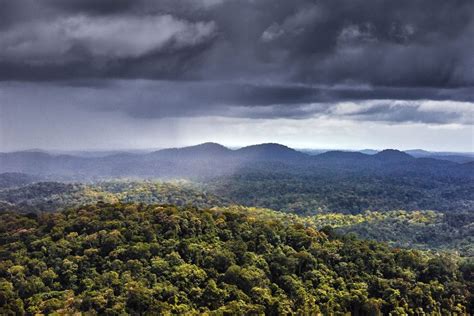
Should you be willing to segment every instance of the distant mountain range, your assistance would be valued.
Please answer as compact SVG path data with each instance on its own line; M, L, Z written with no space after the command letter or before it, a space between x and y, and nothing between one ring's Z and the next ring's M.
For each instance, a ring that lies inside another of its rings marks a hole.
M415 149L413 150L406 150L405 152L417 158L431 158L435 159L444 160L460 163L465 163L474 161L474 153L464 153L442 152L432 152L419 149Z
M76 179L96 179L116 177L157 178L187 177L191 178L202 177L206 178L239 172L245 170L265 170L306 173L311 174L323 172L355 172L359 171L384 173L391 172L406 172L446 174L463 177L472 172L472 164L465 164L474 160L474 157L449 155L438 156L432 153L416 150L405 152L389 149L378 152L367 150L361 152L339 151L328 151L317 154L310 154L296 150L280 144L273 143L254 145L233 150L216 143L204 143L196 146L166 149L142 153L129 153L119 152L104 156L53 154L37 151L26 151L0 154L0 173L22 173L41 176Z
M459 163L465 163L474 161L474 152L433 152L420 149L414 149L402 151L416 158L431 158L441 160L445 160L454 162ZM314 149L300 149L300 151L311 155L316 155L327 152L332 150ZM377 154L380 150L368 149L361 150L342 150L348 152L361 153L371 155Z

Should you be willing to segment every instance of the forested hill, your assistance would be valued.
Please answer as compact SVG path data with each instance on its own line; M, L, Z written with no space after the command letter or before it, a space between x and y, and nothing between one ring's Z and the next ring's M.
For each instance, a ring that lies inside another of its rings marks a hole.
M29 184L40 180L42 178L32 176L27 174L12 172L14 173L0 173L0 190L9 188L13 187L17 187Z
M323 195L308 185L308 189L314 190L313 195L302 192L292 192L282 183L274 183L270 181L258 182L254 185L250 182L242 181L236 191L225 192L227 197L212 192L211 187L183 181L166 182L146 181L113 181L91 184L48 182L40 182L20 187L0 190L0 211L17 212L22 214L48 212L57 212L87 204L104 203L134 203L175 205L180 207L190 205L204 209L242 204L271 205L286 212L290 216L300 213L308 215L299 219L307 225L318 228L330 225L342 233L351 232L363 238L387 242L392 246L455 252L464 257L474 257L474 212L460 208L441 211L420 211L409 208L408 211L392 210L341 212L326 212L313 207L327 203L333 207L340 207L346 203L356 203L355 198L347 193L336 191L337 187L330 189L333 194ZM388 206L403 195L403 191L392 195L392 200L380 198L379 202ZM437 204L448 203L451 201L438 199L433 199ZM296 183L290 184L290 188L302 187Z
M417 174L423 176L452 177L460 178L473 177L473 169L471 164L460 164L448 161L429 158L415 158L405 153L395 150L385 150L375 154L370 154L336 151L315 155L306 154L279 144L264 144L245 147L237 150L232 150L216 143L206 143L200 145L174 149L165 149L150 153L142 154L123 153L100 157L83 157L68 155L53 155L42 152L21 152L0 154L0 173L11 172L20 172L28 174L47 176L51 179L58 178L86 180L101 178L128 177L145 178L161 177L174 178L210 178L222 175L230 175L249 170L261 170L284 171L317 175L324 172L339 173L343 172L405 175Z
M298 217L264 210L236 207L201 210L192 207L182 208L171 206L101 203L96 205L76 207L63 212L38 215L0 212L0 314L68 314L83 313L112 315L121 314L238 314L301 315L319 313L326 315L348 313L355 315L425 315L461 315L473 312L473 265L446 254L435 255L414 250L393 249L383 244L339 236L328 229L317 230L308 226Z
M409 210L430 209L444 212L474 210L474 163L458 163L430 158L416 158L398 150L386 150L373 154L354 152L333 151L315 155L306 154L279 144L263 144L232 150L215 143L206 143L186 148L167 149L144 154L116 154L103 157L80 157L68 155L52 155L44 153L24 152L0 154L0 171L9 173L0 177L4 189L0 196L10 195L12 191L5 193L8 188L30 183L36 179L51 181L93 182L121 178L137 180L187 179L204 185L208 191L233 203L307 214L332 211L358 213L367 210L383 211L400 209Z

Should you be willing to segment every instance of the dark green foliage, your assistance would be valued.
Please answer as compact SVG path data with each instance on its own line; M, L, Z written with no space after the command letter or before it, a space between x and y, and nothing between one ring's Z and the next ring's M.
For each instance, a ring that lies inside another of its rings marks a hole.
M13 173L0 173L0 189L2 189L22 186L36 181L40 179L39 178L29 175L21 173L11 172Z
M463 256L474 257L474 212L449 212L445 214L432 211L389 211L387 212L365 212L357 215L334 213L318 214L314 216L306 217L307 224L320 228L328 224L340 234L348 234L353 233L362 238L387 242L393 246L401 247L458 251Z
M51 182L40 182L16 188L0 190L0 210L15 210L23 212L46 211L58 211L67 207L102 202L112 203L119 202L128 203L133 202L151 204L171 204L179 206L190 204L203 208L209 208L213 206L226 204L225 200L203 190L190 182L184 181L156 182L148 181L135 182L131 181L110 181L91 184Z
M0 154L0 172L21 172L44 175L47 179L86 181L123 178L140 179L185 179L203 182L218 196L231 200L235 203L306 214L314 214L321 211L358 213L365 210L390 210L399 209L412 210L427 209L441 211L474 211L474 166L473 162L463 164L427 158L416 158L396 150L385 150L373 155L368 155L356 152L327 152L314 157L278 144L263 144L232 150L217 144L207 143L201 145L177 149L166 149L147 154L120 154L103 157L87 158L63 155L55 156L43 153L27 152Z
M92 184L76 184L53 182L41 182L17 188L0 190L0 210L18 211L28 213L40 211L57 211L69 207L99 202L116 203L172 204L178 206L192 205L202 208L229 205L228 199L217 196L216 194L228 194L230 190L244 190L234 199L244 203L267 204L277 207L290 196L298 202L291 203L291 207L298 209L319 201L311 198L314 194L304 181L299 184L290 182L286 185L279 180L277 174L271 182L255 175L241 183L220 183L225 189L216 190L214 185L200 185L184 181L165 182L143 181L139 182L127 181L111 181ZM362 238L388 242L391 245L399 247L412 247L424 249L447 250L459 251L463 256L474 256L473 239L474 234L473 227L474 217L470 211L451 210L443 213L430 211L397 211L357 212L357 214L337 213L330 213L317 210L315 215L311 215L313 211L303 212L308 216L304 218L306 225L322 228L327 225L337 229L338 233L353 233ZM340 197L342 203L346 197L334 187L333 192L324 189L323 201L336 200L333 196ZM294 191L295 187L308 192L302 195ZM397 198L397 192L387 193L387 197ZM255 193L249 193L244 184L255 189ZM390 204L390 200L380 200L380 203ZM273 194L273 198L267 199L268 194ZM294 210L284 208L290 214ZM361 179L361 187L365 185ZM339 186L344 187L344 181ZM215 194L209 192L214 190Z
M124 314L208 313L223 314L340 314L346 312L362 315L395 314L460 314L472 312L472 263L460 263L459 259L449 254L435 255L414 250L393 249L383 244L334 235L328 228L321 232L312 228L300 218L266 210L232 207L203 210L190 207L100 203L96 205L75 208L56 213L32 215L2 212L0 219L0 314L66 313L83 312L112 315Z
M466 170L466 178L454 177L440 175L394 174L388 174L346 170L335 171L322 169L316 173L310 170L300 170L296 172L277 172L273 171L263 172L240 172L232 176L226 176L205 182L210 191L217 195L242 205L263 207L300 214L310 215L323 212L342 212L356 214L367 210L384 211L400 209L409 210L429 209L443 212L452 211L474 211L474 182L470 176L471 170Z

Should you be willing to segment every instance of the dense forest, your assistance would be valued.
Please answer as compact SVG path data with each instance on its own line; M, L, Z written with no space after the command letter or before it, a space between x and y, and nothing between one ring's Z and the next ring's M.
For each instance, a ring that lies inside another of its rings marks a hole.
M110 315L147 313L152 314L180 313L195 314L306 314L310 313L335 314L346 313L374 315L391 313L399 315L442 314L465 314L473 311L473 263L446 253L432 254L428 252L391 248L385 244L342 236L328 227L317 230L297 216L267 210L238 207L216 207L211 209L138 204L100 204L76 207L61 212L20 214L16 212L1 212L0 224L0 314L48 314L54 312L66 314L81 312Z
M121 153L108 155L103 157L86 157L70 155L55 155L42 152L22 152L0 153L0 173L22 173L52 181L76 181L83 182L127 178L143 180L148 179L186 179L196 181L207 181L222 177L256 176L275 177L291 175L313 179L338 181L344 178L346 183L355 183L360 178L371 181L379 182L387 178L398 181L397 185L414 186L419 183L418 190L429 189L434 186L439 187L471 182L474 178L474 163L457 163L444 160L428 158L416 158L404 152L396 150L384 150L372 155L359 152L332 151L314 155L307 154L279 144L260 144L233 150L214 143L205 143L199 145L181 148L165 149L143 154Z
M303 218L315 227L331 226L340 234L354 234L360 238L381 241L397 247L453 251L460 253L462 256L474 258L474 214L470 212L453 212L443 213L432 211L414 211L410 212L404 211L374 212L369 211L356 215L332 213L320 214Z
M473 185L468 172L465 176L445 174L430 177L426 174L399 174L393 169L388 173L372 171L363 176L360 169L352 172L341 161L341 173L330 168L321 170L318 178L299 169L285 170L279 163L237 171L231 175L194 180L151 180L48 181L44 178L17 173L0 174L0 315L67 314L79 313L112 315L129 314L305 314L309 313L371 315L467 314L473 312L474 247Z
M436 210L441 212L474 211L474 182L467 172L466 178L407 175L377 174L369 174L345 172L321 171L318 175L292 172L258 171L253 170L224 177L218 177L205 182L207 189L217 195L237 203L249 206L258 206L300 214L309 215L324 212L340 212L356 214L366 210L379 211L386 211L402 209L407 210Z
M109 181L90 184L50 182L38 182L27 185L0 190L0 210L28 213L37 212L56 212L72 207L102 202L109 203L118 203L170 204L178 206L191 205L200 208L210 208L218 206L241 205L250 205L252 200L257 205L269 206L289 214L302 215L301 220L318 229L327 226L334 227L339 233L352 233L361 238L386 242L393 246L425 249L458 251L462 256L474 257L474 217L470 211L450 210L441 212L437 211L411 211L390 210L367 211L362 208L353 214L349 211L329 212L322 209L302 212L295 211L310 203L322 203L314 193L299 194L284 186L277 186L280 181L275 179L274 184L256 186L248 180L239 186L231 186L222 184L222 188L244 188L243 184L247 182L249 187L255 188L255 193L248 192L250 199L244 193L241 197L225 194L224 189L215 190L217 182L211 185L186 181L163 182L159 181ZM356 196L335 187L333 192L325 191L325 198L341 204L352 200ZM289 194L297 201L288 208L282 203ZM271 201L264 197L272 192L274 197ZM389 199L379 201L388 204ZM393 191L391 196L398 196ZM257 193L261 194L257 200ZM313 194L313 199L308 198ZM218 194L224 194L224 198ZM304 187L304 182L300 185ZM288 193L284 194L285 189Z
M108 181L91 184L52 182L38 182L23 186L0 190L0 209L9 210L13 209L20 212L49 212L62 210L67 207L94 203L99 201L108 203L121 202L125 203L136 202L150 204L171 204L179 206L190 204L203 208L228 204L224 199L206 191L201 187L188 181L169 181L165 182L159 181Z
M433 210L441 212L474 211L474 163L461 163L424 157L416 158L399 150L384 150L371 155L358 152L332 151L311 155L277 144L260 144L233 150L212 142L189 147L165 149L143 154L120 153L99 157L88 157L68 155L54 155L42 152L24 152L0 153L0 186L0 190L6 190L40 181L95 184L91 191L113 193L130 191L132 197L119 196L117 200L123 202L140 201L146 203L164 203L179 204L172 197L168 198L153 188L144 188L153 194L144 197L141 192L128 187L114 188L95 185L113 180L156 181L184 180L199 185L198 189L228 202L249 206L256 206L300 214L311 215L323 212L340 212L357 214L367 210L375 211L410 210ZM78 195L73 201L78 201L80 196L92 196L94 192L80 192L84 188L65 188L66 191L75 191ZM0 200L7 201L14 193L0 193ZM50 209L55 210L64 202L52 200ZM198 204L199 208L213 205ZM85 197L83 203L90 203Z

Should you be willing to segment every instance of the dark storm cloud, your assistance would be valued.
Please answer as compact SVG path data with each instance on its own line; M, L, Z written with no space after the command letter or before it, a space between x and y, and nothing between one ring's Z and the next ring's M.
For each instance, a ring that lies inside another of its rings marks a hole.
M373 85L446 87L473 85L473 71L474 3L470 0L379 1L353 0L349 1L215 0L152 1L148 0L55 0L35 1L29 0L7 1L3 0L1 13L0 54L1 80L31 80L70 79L83 77L110 78L191 78L196 80L245 78L332 84L344 82L368 83Z
M84 12L92 14L108 14L119 13L128 10L132 9L134 6L134 1L124 0L69 0L65 1L61 0L43 0L49 5L71 13Z
M338 1L286 0L45 0L0 0L0 81L51 82L66 96L75 96L76 106L96 110L119 111L135 118L153 118L214 115L255 118L303 118L316 115L325 115L356 119L394 122L457 123L469 124L469 107L463 106L450 112L450 104L443 101L473 102L474 68L474 2L470 0L401 0L344 0ZM337 103L351 101L362 103L358 110L337 112ZM421 102L432 99L448 109L422 109ZM85 88L93 97L80 97ZM378 100L376 104L366 104L364 100ZM55 91L48 82L43 88ZM408 101L398 104L394 100Z
M382 101L377 101L375 102L370 102L349 110L341 107L342 113L338 113L338 110L331 109L332 114L338 114L342 116L363 121L380 121L392 123L403 123L408 122L419 123L442 124L456 123L469 125L474 123L474 109L470 103L458 103L434 102L430 103L423 102Z
M246 83L201 82L189 81L124 80L106 81L100 80L74 81L58 83L4 83L0 85L0 106L11 107L18 105L28 108L43 107L48 114L53 109L62 109L62 111L85 111L93 115L120 114L132 119L149 120L168 118L199 117L220 117L262 119L276 119L280 118L301 119L323 117L337 119L386 122L393 123L413 122L432 124L448 124L453 123L466 125L473 124L474 108L472 103L459 96L472 96L472 91L464 88L454 89L444 89L422 88L405 89L398 100L392 100L393 95L396 91L363 87L332 87L299 85L275 86L265 86ZM434 96L430 101L426 96Z
M121 111L132 117L149 119L169 117L218 116L256 118L282 118L303 119L308 117L325 115L336 117L372 121L437 123L442 124L452 123L471 124L474 107L469 101L474 99L473 90L465 88L451 89L421 88L387 88L310 86L304 85L268 86L242 83L202 82L174 82L138 81L133 84L126 81L121 81L105 89L97 89L98 99L103 100L105 95L111 94L115 91L123 91L115 102L110 101L102 110ZM353 102L361 105L351 112L338 113L335 109L339 103ZM427 100L432 100L444 108L429 109L421 112L419 107ZM364 104L366 100L377 100L377 103ZM465 104L460 108L452 108L460 104ZM392 101L396 97L397 101Z
M50 93L72 95L78 105L87 105L91 109L102 111L119 111L135 118L155 119L173 117L218 116L257 118L304 118L314 115L335 114L330 109L343 102L363 103L367 100L377 100L377 106L394 104L394 95L398 97L398 104L406 105L422 103L429 99L438 102L444 102L447 109L436 114L440 119L427 118L426 122L452 122L457 116L445 116L451 104L467 103L474 97L472 89L460 88L456 89L410 88L397 89L344 86L273 85L212 81L201 82L191 81L119 80L117 81L74 81L62 83L62 89ZM360 113L350 113L355 118L372 118L362 112L367 108L361 106ZM52 85L46 84L39 90L49 90ZM396 113L393 107L387 113ZM374 120L382 120L374 116Z
M172 117L216 116L239 117L259 119L284 118L300 119L323 116L335 118L390 122L394 123L409 122L444 124L454 123L465 124L473 124L474 106L469 100L473 100L472 89L461 88L457 89L406 88L401 91L386 88L376 89L356 87L319 87L299 85L289 86L269 86L215 82L198 83L194 82L175 82L137 81L131 88L129 82L121 81L106 89L96 89L97 99L104 100L104 96L111 94L115 91L122 91L99 109L109 111L121 111L132 117L148 119ZM399 99L393 100L395 94Z

